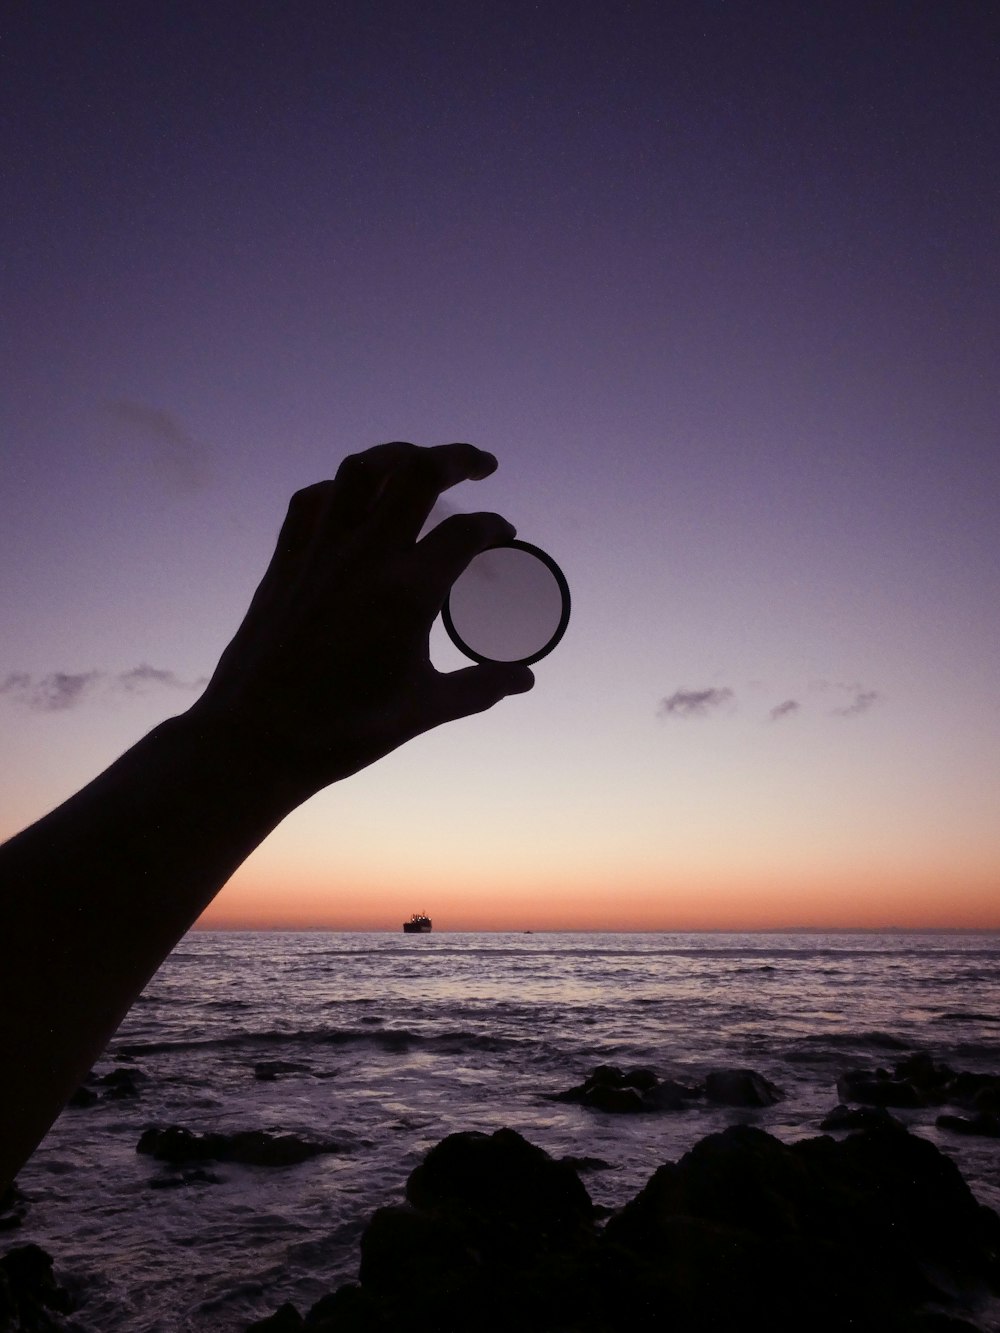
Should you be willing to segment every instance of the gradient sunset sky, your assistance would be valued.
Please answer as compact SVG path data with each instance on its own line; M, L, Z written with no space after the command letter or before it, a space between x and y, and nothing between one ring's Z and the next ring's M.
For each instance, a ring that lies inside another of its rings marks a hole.
M178 0L153 4L36 0L6 7L0 31L3 191L0 219L0 835L8 836L67 796L159 720L188 706L237 625L266 563L291 491L333 473L343 456L380 440L473 441L499 456L496 475L448 493L451 507L498 509L563 565L575 598L571 627L528 694L423 738L302 807L236 873L204 924L389 928L425 908L439 929L662 929L1000 924L1000 9L988 3L539 3ZM436 630L434 659L446 669L463 661Z

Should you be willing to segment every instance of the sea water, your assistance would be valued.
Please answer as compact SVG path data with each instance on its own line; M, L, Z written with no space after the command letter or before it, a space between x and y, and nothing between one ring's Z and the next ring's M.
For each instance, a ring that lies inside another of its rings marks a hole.
M452 1131L512 1126L554 1155L601 1157L611 1167L583 1177L595 1202L615 1207L633 1195L661 1162L678 1158L700 1138L738 1120L759 1125L788 1142L819 1133L819 1123L837 1102L836 1079L848 1068L890 1066L917 1049L962 1070L1000 1073L1000 936L984 934L574 934L190 933L162 968L127 1018L95 1072L137 1067L144 1075L139 1097L66 1110L18 1180L30 1203L22 1227L1 1237L7 1244L37 1241L54 1255L58 1277L78 1292L80 1329L124 1333L237 1330L290 1299L303 1309L357 1272L359 1235L375 1207L401 1199L406 1177L433 1144ZM770 1109L742 1110L698 1104L679 1112L620 1117L549 1099L603 1063L650 1067L661 1075L697 1083L712 1069L753 1068L781 1087L785 1097ZM197 1131L263 1129L336 1141L342 1150L284 1169L209 1163L207 1178L155 1189L171 1173L135 1148L144 1127L169 1123ZM936 1109L895 1113L955 1159L980 1201L1000 1209L999 1141L964 1137L935 1128Z

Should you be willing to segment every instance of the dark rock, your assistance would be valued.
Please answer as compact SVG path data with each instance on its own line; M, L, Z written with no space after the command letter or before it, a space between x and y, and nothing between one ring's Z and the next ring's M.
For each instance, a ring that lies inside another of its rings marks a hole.
M622 1075L625 1084L642 1092L646 1092L656 1087L660 1080L654 1071L643 1067L637 1067Z
M70 1312L75 1305L68 1292L57 1284L53 1275L53 1260L47 1252L36 1244L14 1247L0 1258L0 1330L15 1330L19 1333L54 1333L65 1326L60 1316Z
M688 1109L693 1101L701 1095L701 1089L670 1079L664 1079L644 1093L643 1102L649 1109L665 1111L682 1110Z
M888 1112L883 1106L865 1106L852 1108L840 1103L821 1123L820 1128L825 1131L862 1130L879 1127L894 1127L903 1128L902 1122Z
M613 1170L617 1169L614 1165L601 1158L589 1156L576 1156L568 1155L558 1159L564 1164L568 1166L577 1173L582 1173Z
M967 1135L1000 1138L1000 1114L993 1112L983 1112L970 1119L959 1116L946 1114L938 1116L936 1122L937 1126Z
M0 1232L14 1230L21 1225L27 1209L28 1200L16 1184L11 1184L8 1188L0 1197Z
M1000 1240L1000 1218L976 1202L952 1161L927 1142L898 1129L872 1131L843 1140L817 1139L786 1146L753 1127L737 1126L703 1140L678 1163L662 1166L638 1197L608 1223L605 1238L652 1262L684 1313L679 1327L753 1327L752 1311L767 1312L767 1327L822 1329L916 1329L916 1312L927 1300L948 1300L936 1284L943 1279L953 1291L967 1282L1000 1282L996 1248Z
M755 1233L783 1234L795 1229L795 1203L808 1184L803 1168L785 1145L761 1130L747 1126L735 1126L701 1140L678 1162L661 1166L637 1197L609 1224L605 1235L649 1258L660 1249L659 1225L666 1218L689 1217Z
M216 1133L199 1134L178 1125L162 1129L151 1127L144 1131L137 1145L137 1152L171 1163L183 1163L195 1161L222 1161L261 1166L278 1167L296 1164L321 1154L342 1151L342 1146L331 1142L308 1141L292 1134L278 1135L263 1131L240 1131L232 1134Z
M892 1074L884 1069L848 1071L838 1079L838 1093L843 1101L861 1102L869 1105L915 1108L949 1104L981 1112L1000 1112L1000 1075L957 1072L945 1063L938 1063L926 1052L918 1051L897 1063Z
M951 1104L974 1110L1000 1112L1000 1075L959 1072L947 1087L947 1101Z
M98 1102L99 1096L97 1092L84 1085L80 1085L74 1092L66 1103L67 1107L75 1109L86 1108L91 1106Z
M927 1052L919 1051L895 1065L894 1076L896 1080L908 1082L918 1093L924 1105L940 1103L946 1100L948 1086L952 1083L956 1076L955 1071L945 1064L937 1064Z
M254 1064L254 1077L259 1081L274 1081L285 1075L311 1072L311 1066L298 1062L275 1060L258 1062Z
M409 1177L406 1205L378 1210L362 1237L361 1285L344 1287L311 1309L302 1326L313 1333L511 1333L618 1333L625 1329L668 1329L673 1333L725 1333L758 1327L772 1333L968 1333L976 1326L963 1320L986 1289L1000 1291L1000 1218L977 1203L950 1158L901 1127L878 1128L838 1141L825 1137L788 1145L751 1126L736 1126L703 1140L679 1161L661 1166L637 1197L598 1232L588 1194L566 1163L557 1163L512 1131L450 1135Z
M135 1098L140 1095L138 1084L147 1080L147 1075L140 1069L133 1067L124 1067L114 1069L97 1080L98 1084L104 1088L103 1100L118 1100Z
M613 1114L624 1114L641 1113L651 1109L640 1091L630 1086L614 1087L602 1084L585 1090L580 1102L591 1108Z
M144 1071L134 1066L115 1068L95 1080L99 1085L105 1087L133 1086L139 1083L147 1081L148 1077Z
M407 1205L382 1207L374 1214L362 1237L360 1275L364 1290L388 1308L404 1309L410 1299L419 1299L426 1304L443 1301L448 1292L473 1286L483 1264L475 1249L475 1238L466 1239L459 1222L422 1213Z
M573 1171L507 1128L490 1135L473 1133L451 1135L435 1147L406 1183L407 1206L379 1209L362 1237L360 1274L362 1290L374 1298L389 1328L493 1329L537 1326L528 1319L530 1311L545 1311L546 1327L559 1327L567 1294L560 1274L574 1270L581 1249L594 1242L593 1207L586 1190Z
M603 1065L595 1068L583 1084L552 1096L552 1100L579 1103L593 1109L619 1114L683 1109L698 1095L698 1090L671 1080L660 1080L656 1074L643 1067L624 1072L616 1066Z
M706 1098L713 1102L731 1106L746 1107L764 1107L772 1105L784 1097L782 1090L761 1075L751 1070L726 1070L709 1073L705 1085Z
M349 1283L319 1300L308 1312L303 1326L310 1333L399 1333L398 1329L387 1324L375 1300L356 1283ZM408 1328L416 1329L411 1323Z
M196 1184L213 1184L222 1183L223 1178L215 1173L200 1167L177 1167L170 1171L150 1178L147 1187L155 1189L174 1189Z
M461 1216L463 1220L478 1219L535 1232L548 1245L561 1245L589 1224L593 1206L585 1187L571 1168L555 1160L513 1130L504 1128L490 1135L474 1132L451 1134L432 1149L407 1180L406 1195L408 1202L425 1213Z
M296 1333L303 1328L303 1319L299 1312L293 1304L287 1302L280 1307L270 1316L254 1322L247 1327L246 1333Z
M851 1070L840 1076L837 1082L837 1094L843 1102L858 1102L875 1106L905 1108L920 1107L923 1103L915 1087L906 1080L893 1078L884 1068L873 1071L861 1070Z
M117 1068L100 1077L91 1072L83 1084L73 1094L66 1105L72 1108L86 1108L92 1106L100 1100L121 1100L137 1098L140 1094L138 1084L146 1080L148 1076L141 1070L134 1067ZM98 1093L97 1088L104 1090L102 1096Z

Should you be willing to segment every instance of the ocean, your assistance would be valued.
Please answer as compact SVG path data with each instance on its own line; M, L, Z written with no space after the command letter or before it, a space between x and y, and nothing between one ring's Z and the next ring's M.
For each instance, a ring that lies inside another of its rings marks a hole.
M400 1200L406 1177L430 1147L451 1131L511 1126L556 1156L599 1157L612 1167L583 1176L595 1202L618 1207L666 1160L675 1160L704 1135L740 1120L759 1125L788 1142L820 1133L819 1123L837 1102L836 1077L850 1068L891 1066L917 1049L958 1069L1000 1074L1000 934L587 934L195 933L185 938L136 1004L94 1073L136 1069L138 1095L65 1110L17 1182L29 1201L21 1228L0 1235L0 1248L33 1240L54 1255L57 1277L79 1296L76 1327L96 1333L227 1333L291 1300L303 1311L326 1292L356 1276L359 1237L375 1207ZM607 1062L696 1083L713 1069L752 1068L784 1090L777 1105L755 1111L697 1104L686 1110L625 1117L548 1099ZM186 1177L135 1151L144 1128L171 1124L199 1131L265 1129L336 1141L340 1151L282 1168L221 1163ZM935 1126L936 1108L893 1112L953 1157L980 1201L1000 1210L1000 1140L959 1136Z

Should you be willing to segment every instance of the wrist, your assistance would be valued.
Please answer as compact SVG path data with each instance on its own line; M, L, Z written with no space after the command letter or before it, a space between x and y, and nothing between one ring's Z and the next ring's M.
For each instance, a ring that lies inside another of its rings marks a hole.
M167 720L155 731L171 749L175 750L181 763L199 773L199 785L209 785L222 796L233 811L240 810L245 817L270 829L315 792L316 787L305 779L300 768L289 757L286 749L265 731L248 726L244 720L216 709L202 699L184 713Z

